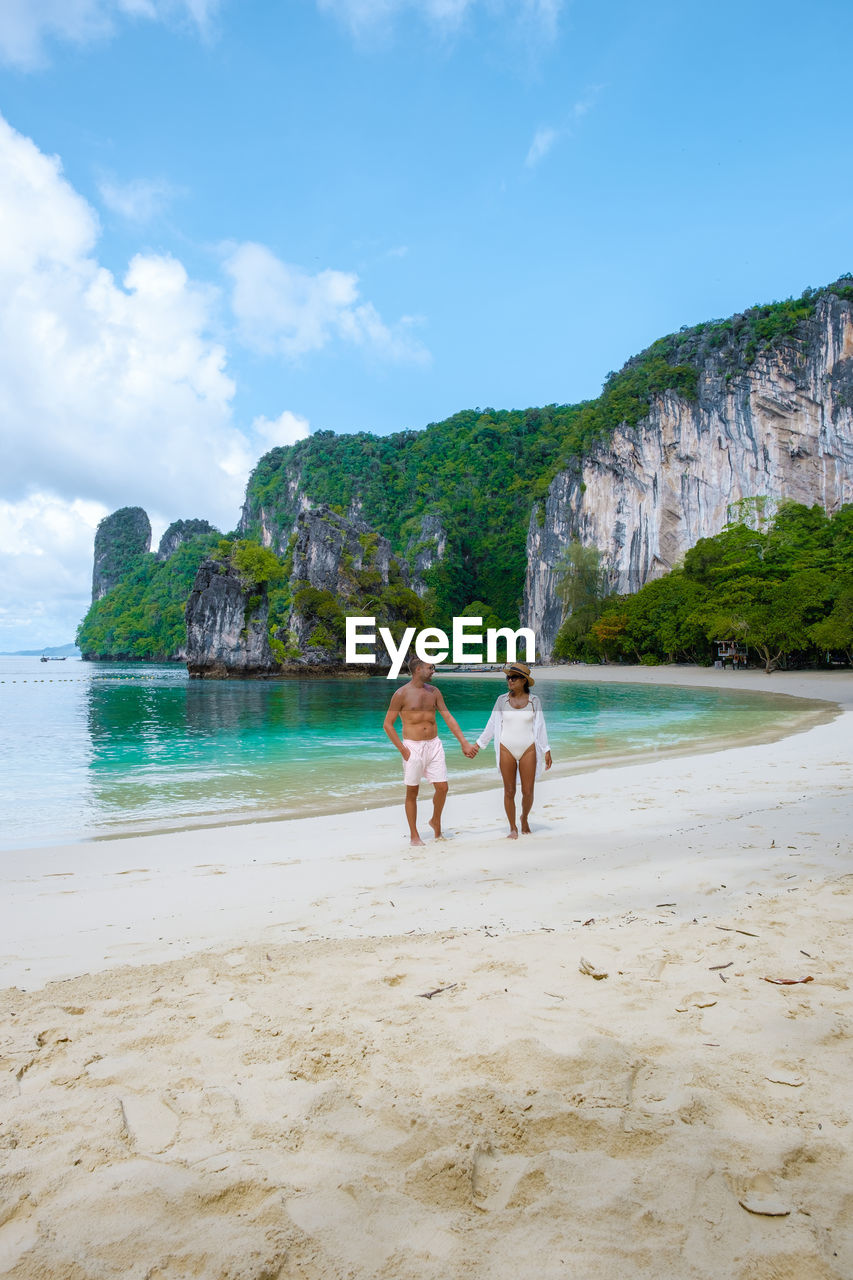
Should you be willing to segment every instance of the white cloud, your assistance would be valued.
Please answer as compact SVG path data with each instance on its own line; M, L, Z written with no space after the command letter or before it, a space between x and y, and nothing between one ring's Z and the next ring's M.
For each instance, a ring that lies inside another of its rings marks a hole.
M23 613L46 621L76 587L76 604L65 625L72 633L87 604L94 527L100 515L124 505L143 505L154 522L199 515L230 529L240 508L246 474L257 454L247 437L233 426L231 402L235 387L225 368L225 350L208 335L219 301L215 290L191 281L181 263L164 255L136 255L120 283L93 256L99 229L94 211L64 180L58 160L44 155L0 118L0 457L4 589L2 626L22 612L9 601L24 601ZM0 648L23 647L0 635Z
M0 4L0 60L28 70L45 62L45 45L54 39L84 44L113 35L118 20L139 19L192 24L201 34L206 34L221 0L3 0Z
M508 14L519 25L535 29L537 35L554 38L563 0L316 0L319 10L332 14L341 21L357 36L389 28L399 16L409 13L422 17L428 24L446 36L459 30L468 14L478 8L500 20Z
M266 449L294 444L299 440L307 437L310 433L309 420L286 410L276 419L270 420L263 416L256 417L252 424L252 432Z
M237 486L225 484L221 459L232 447L231 399L235 388L225 369L225 350L206 335L218 300L214 291L189 280L181 262L163 255L135 255L121 283L92 256L99 226L92 210L62 177L60 165L0 120L0 428L5 444L0 496L13 501L26 496L35 482L41 491L106 503L185 507L190 475L196 499L215 509L218 519L240 504Z
M563 138L572 136L576 126L591 110L604 86L596 85L591 88L586 96L574 102L567 112L563 127L542 126L536 130L525 159L525 168L535 168L550 152L556 143Z
M70 502L46 493L34 493L17 504L0 500L0 579L4 583L0 599L0 650L34 648L70 642L88 601L87 587L91 581L93 539L97 523L108 512L104 505L79 500Z
M559 137L559 131L550 127L542 127L536 130L525 160L525 167L534 168L549 152Z
M0 458L0 574L0 649L31 647L70 639L89 602L93 535L98 519L121 506L142 505L159 532L174 518L204 517L228 531L238 516L248 473L262 451L308 435L308 421L286 409L275 418L258 417L245 433L234 425L232 404L235 386L226 368L226 350L211 334L220 327L221 296L214 287L191 280L181 262L166 254L136 254L120 281L95 256L100 229L96 213L65 179L58 158L47 156L0 117ZM356 274L332 270L311 274L282 263L263 245L242 245L228 258L238 322L262 345L293 356L320 348L333 338L387 359L428 359L413 332L420 320L409 316L388 327L372 303L360 300Z
M359 301L358 275L328 268L313 275L294 265L283 262L264 245L248 242L228 250L224 266L233 283L232 305L244 343L259 351L294 358L325 347L334 337L359 346L379 357L393 361L423 363L430 357L405 320L388 327L372 303Z
M98 190L106 207L131 223L146 224L163 212L177 193L175 188L164 179L133 179L123 183L112 177L104 176L98 181Z

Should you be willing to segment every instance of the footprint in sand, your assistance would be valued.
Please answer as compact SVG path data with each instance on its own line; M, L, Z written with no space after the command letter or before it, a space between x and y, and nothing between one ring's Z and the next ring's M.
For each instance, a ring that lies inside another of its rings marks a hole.
M767 1173L762 1173L749 1180L745 1189L738 1197L738 1204L748 1212L759 1216L782 1217L790 1215L794 1207L788 1198L784 1197L777 1192L773 1179Z
M489 1145L478 1148L474 1156L471 1178L473 1199L478 1208L492 1212L505 1210L530 1162L527 1156L517 1154L503 1155Z

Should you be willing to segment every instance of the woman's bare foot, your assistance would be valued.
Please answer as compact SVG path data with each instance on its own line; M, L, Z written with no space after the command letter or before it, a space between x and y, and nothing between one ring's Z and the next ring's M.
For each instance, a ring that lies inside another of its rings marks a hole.
M526 819L522 819L521 826L521 834L532 834L531 829Z
M411 846L417 847L420 846L424 846L425 842L421 839L419 835L415 835L411 837L410 842Z
M512 828L508 834L507 839L518 839L518 831L516 828Z

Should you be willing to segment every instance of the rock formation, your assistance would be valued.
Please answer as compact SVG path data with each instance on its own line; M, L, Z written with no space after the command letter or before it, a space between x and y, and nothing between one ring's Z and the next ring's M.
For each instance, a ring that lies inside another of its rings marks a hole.
M299 661L309 666L340 663L343 658L343 620L346 612L375 616L384 611L381 593L394 582L406 587L408 572L391 554L390 543L362 521L341 516L324 504L316 508L303 510L297 519L292 550L292 584L294 596L288 627L290 646L300 654Z
M152 531L147 513L141 507L126 507L118 510L101 520L96 531L94 547L94 561L92 585L92 602L99 600L121 581L127 572L128 564L133 558L150 551Z
M853 500L853 304L830 294L820 300L803 339L760 352L749 368L733 370L723 356L709 355L700 374L697 401L688 401L669 391L654 399L648 416L634 428L620 427L606 446L597 449L573 469L560 472L550 486L543 509L531 514L527 546L527 570L522 621L536 632L541 658L549 658L563 616L557 595L555 566L569 541L598 547L615 590L634 592L651 577L669 570L698 539L714 535L746 507L767 514L782 500L821 505L830 513Z
M821 505L830 513L853 499L853 280L844 278L825 288L662 338L609 377L597 401L522 411L469 410L426 428L383 437L322 433L263 455L250 477L238 535L246 546L271 552L281 561L290 583L272 591L248 589L224 564L207 563L199 573L188 615L195 630L189 652L190 667L199 671L261 674L297 662L316 670L341 663L346 614L373 614L382 625L421 624L462 611L476 598L513 621L526 568L521 622L536 633L540 658L549 659L564 611L556 590L561 556L572 542L597 548L612 589L630 592L673 567L700 538L716 535L731 519L767 520L782 500ZM151 543L146 513L132 507L107 518L97 532L93 597L98 602ZM217 542L207 521L178 521L167 530L157 552L165 583L189 557L183 551L170 568L167 557L196 537L199 561ZM134 622L135 604L122 603L121 634ZM119 632L107 618L100 630ZM430 619L417 596L429 599ZM185 594L189 580L172 585ZM162 598L161 582L149 598Z
M414 617L422 624L420 601L406 585L406 569L391 555L390 544L363 522L342 517L326 505L301 511L285 549L284 566L290 576L273 592L277 617L271 611L268 584L247 582L230 561L210 558L200 566L186 609L188 670L193 677L262 676L308 670L315 674L344 671L345 616L349 613L376 617L381 624L393 626ZM370 674L383 673L379 663L363 670Z
M269 675L279 670L279 664L272 652L268 632L268 594L264 586L246 585L235 568L209 558L199 568L186 608L187 640L187 668L191 676L214 678L241 675Z
M285 555L296 520L301 511L310 509L311 503L300 487L301 469L298 463L291 458L291 450L285 447L277 447L265 455L265 460L274 461L278 475L278 487L274 504L258 503L253 497L250 480L237 529L239 536L243 538L256 538L262 545L280 555Z
M342 517L324 503L315 508L304 510L296 520L292 576L294 581L303 581L316 589L328 591L342 599L357 593L359 575L368 572L377 576L376 587L389 585L392 560L390 543L372 530L365 522Z
M157 556L158 560L164 561L177 551L181 545L200 535L215 534L220 532L207 521L202 519L191 519L173 521L163 534L158 547Z
M439 516L435 513L427 512L422 516L418 539L411 540L407 549L407 556L412 572L412 588L419 596L424 596L427 590L423 575L438 564L444 556L447 543L447 536Z

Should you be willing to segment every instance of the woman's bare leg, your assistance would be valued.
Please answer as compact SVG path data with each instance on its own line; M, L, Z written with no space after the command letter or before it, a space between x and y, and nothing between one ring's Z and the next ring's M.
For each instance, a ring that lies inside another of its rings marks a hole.
M510 752L501 744L499 762L500 770L504 785L504 805L506 814L510 827L509 838L518 839L518 832L516 822L516 812L515 797L517 782L517 762Z
M528 820L533 802L536 767L536 754L535 745L532 744L524 753L518 764L522 793L521 830L522 834L531 834Z

